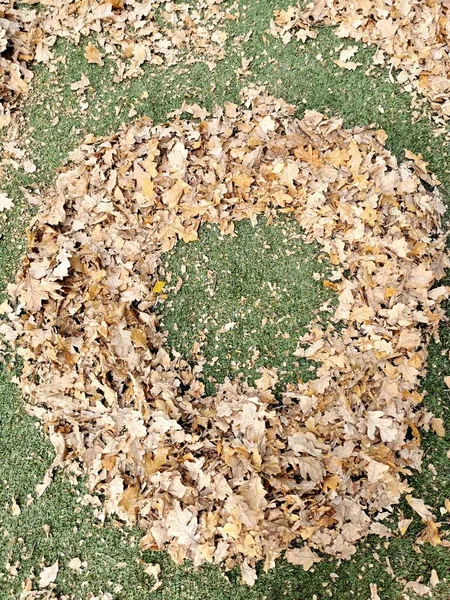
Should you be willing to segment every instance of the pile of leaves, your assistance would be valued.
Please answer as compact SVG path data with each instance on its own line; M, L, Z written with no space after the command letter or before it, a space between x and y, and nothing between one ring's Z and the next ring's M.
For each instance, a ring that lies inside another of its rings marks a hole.
M411 162L399 164L385 147L386 133L365 128L342 129L342 121L308 110L300 121L293 117L294 108L279 100L253 95L242 108L230 103L210 115L194 107L192 120L183 120L181 110L165 125L154 126L144 119L107 138L89 138L70 155L70 163L61 169L54 186L42 197L42 208L28 234L28 249L15 284L10 285L2 330L24 359L21 385L31 413L41 420L58 453L53 464L87 472L90 490L104 498L104 512L143 527L142 548L166 548L175 561L224 563L227 569L239 564L245 581L251 585L256 578L255 563L262 559L267 570L284 549L288 560L307 569L320 560L316 550L346 559L356 551L355 543L369 533L389 537L390 529L383 523L403 495L426 523L418 541L442 544L437 525L429 508L412 494L405 477L421 466L420 427L432 428L442 436L443 423L421 407L420 378L424 374L429 336L437 332L449 288L435 285L449 264L439 223L444 210L434 180L419 157L410 154ZM334 271L325 284L337 293L337 309L327 326L314 321L295 352L319 363L315 380L288 385L275 397L276 371L263 369L254 386L226 379L212 396L205 395L200 364L190 364L180 355L169 355L155 308L163 286L158 273L162 255L180 240L195 241L200 223L217 223L225 234L233 234L234 222L264 215L272 221L280 212L298 220L304 229L306 242L317 241L328 255ZM51 471L39 492L50 483Z
M336 35L341 38L349 38L375 45L379 48L374 57L374 64L385 64L399 71L395 79L409 91L414 90L425 96L438 116L440 122L446 122L450 115L450 0L433 0L426 2L419 0L313 0L304 8L293 6L285 10L276 11L271 31L276 37L281 37L284 43L288 43L293 37L304 42L309 37L316 37L317 33L311 27L315 25L338 25Z
M37 46L36 61L52 65L55 59L51 49L58 37L62 37L78 45L83 36L94 33L101 50L91 43L87 46L85 56L89 62L101 65L106 54L117 61L117 80L141 74L141 65L146 62L163 68L181 62L188 64L199 62L206 63L210 69L215 68L216 62L224 57L224 50L227 34L219 28L224 20L237 18L231 11L232 7L223 8L220 0L201 0L191 3L168 2L164 0L113 0L105 2L94 0L83 2L76 0L45 0L40 3L48 7L39 20L43 34Z
M34 45L32 27L35 17L35 11L31 10L14 8L12 0L0 0L0 129L10 123L10 115L8 107L17 100L18 96L27 92L29 84L32 78L32 74L28 67L28 63L34 58Z

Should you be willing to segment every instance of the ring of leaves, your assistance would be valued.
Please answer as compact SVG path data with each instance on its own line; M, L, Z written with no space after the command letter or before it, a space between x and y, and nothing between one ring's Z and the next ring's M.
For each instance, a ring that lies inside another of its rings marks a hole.
M177 563L188 557L197 565L206 561L240 566L244 580L252 585L256 577L255 562L263 558L266 570L295 541L305 545L287 550L287 559L308 568L321 559L315 550L346 558L356 551L355 543L370 532L385 536L391 533L380 521L409 489L405 476L421 466L420 428L437 422L420 404L419 380L425 369L427 338L437 331L447 287L432 287L443 276L447 260L439 224L443 209L436 187L427 192L421 181L436 185L419 156L409 155L415 162L399 164L384 146L385 132L362 128L343 130L342 122L308 110L300 121L283 101L252 94L243 107L227 104L210 115L198 107L184 107L195 119L185 121L180 110L166 125L154 126L144 119L105 139L88 138L72 155L51 189L42 198L43 206L29 233L29 249L15 284L10 286L9 325L2 327L25 360L21 380L30 411L42 420L58 454L39 493L43 493L56 466L63 464L88 475L89 489L103 495L105 512L143 527L142 548L167 548ZM224 233L232 233L235 220L256 219L260 213L273 220L279 212L292 215L304 227L306 240L319 242L335 268L328 284L340 299L331 324L312 323L299 354L320 363L315 380L285 386L280 405L271 393L277 374L265 370L254 387L226 380L214 396L206 397L197 367L167 353L154 309L158 296L158 267L162 253L172 248L178 239L195 240L201 222L217 223ZM430 511L419 504L426 526L421 541L441 541Z

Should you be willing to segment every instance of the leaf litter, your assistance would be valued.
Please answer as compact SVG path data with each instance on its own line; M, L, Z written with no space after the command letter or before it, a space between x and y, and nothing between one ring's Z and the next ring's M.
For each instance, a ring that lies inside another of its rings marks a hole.
M340 38L349 38L379 47L373 58L374 65L387 65L390 69L390 79L399 83L409 92L419 93L428 100L434 112L434 120L445 128L450 117L450 1L444 0L424 2L420 0L313 0L305 6L292 6L285 10L276 10L269 30L286 44L294 39L304 42L309 38L314 38L318 35L313 26L324 25L337 26L336 35ZM359 63L347 62L341 57L335 63L342 68L354 69ZM392 69L398 71L394 78Z
M81 2L77 0L28 0L25 5L36 5L39 9L15 8L12 0L0 0L0 96L5 104L0 110L0 128L12 122L8 107L27 91L33 75L28 66L32 61L45 64L54 71L65 58L56 56L52 49L59 38L66 39L75 44L79 44L83 38L91 34L96 36L95 43L89 42L85 49L84 57L88 63L104 66L104 58L108 57L115 62L115 83L125 78L140 76L144 62L164 68L180 63L186 65L202 62L213 71L217 62L225 57L225 47L228 36L224 27L226 21L237 19L237 6L232 4L226 6L219 0L202 0L192 3L168 2L164 0L152 0L143 2L136 0L114 0L103 2L92 0Z
M243 580L251 585L256 579L255 564L261 559L267 571L286 548L288 560L308 569L321 560L319 552L348 559L366 534L392 535L383 522L404 495L425 524L417 542L442 544L437 521L427 506L413 495L406 477L421 466L420 428L430 429L433 415L423 408L419 385L426 368L427 342L438 330L449 288L436 285L449 264L440 223L444 209L434 176L428 173L421 157L408 153L411 160L400 164L385 147L386 132L367 128L343 129L341 120L308 110L301 120L294 118L294 106L250 90L242 107L229 103L209 114L197 107L182 106L165 125L153 126L149 118L121 128L115 136L87 139L70 154L70 162L60 169L56 182L42 197L42 207L28 233L28 249L15 283L9 285L10 306L3 305L11 340L24 361L20 384L27 399L29 412L39 418L58 452L40 494L50 484L53 468L80 464L87 475L90 491L104 499L103 512L143 528L142 549L167 549L174 560L240 566ZM200 365L190 365L181 355L169 355L156 310L160 289L159 268L163 255L179 241L195 242L201 223L216 223L224 234L233 234L234 222L263 215L271 222L281 213L297 220L305 231L306 242L318 242L335 269L325 284L337 294L337 308L327 325L312 322L296 353L319 363L314 380L286 384L277 400L272 390L278 379L275 369L265 369L254 385L226 379L212 396L205 395Z

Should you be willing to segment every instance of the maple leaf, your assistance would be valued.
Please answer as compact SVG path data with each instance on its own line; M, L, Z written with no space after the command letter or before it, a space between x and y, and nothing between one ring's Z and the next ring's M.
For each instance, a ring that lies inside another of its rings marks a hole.
M355 46L349 46L341 50L339 57L339 60L345 62L347 61L355 55L358 51L358 46L353 45Z
M254 181L254 178L245 173L239 173L233 176L233 181L235 185L243 189L248 189Z
M29 276L26 281L20 292L20 297L24 302L27 309L31 313L35 313L39 311L43 301L48 299L48 293L42 284L38 281Z
M381 411L367 411L367 428L369 439L375 439L375 432L377 428L383 442L392 442L396 437L398 432L394 426L391 418L384 417L384 413Z
M53 276L58 279L62 279L68 275L70 267L70 260L69 262L70 255L64 247L59 253L57 257L58 264L52 271Z
M304 571L308 571L314 564L321 562L322 559L315 553L311 549L309 546L305 545L300 549L290 549L286 551L285 557L288 562L295 565L300 565L303 567Z
M188 547L195 547L197 544L197 540L196 533L198 525L197 518L188 508L182 509L178 503L175 508L167 513L166 524L168 535L175 537L179 544Z
M367 468L367 474L369 483L375 483L383 478L384 474L389 471L389 466L374 460L371 460Z

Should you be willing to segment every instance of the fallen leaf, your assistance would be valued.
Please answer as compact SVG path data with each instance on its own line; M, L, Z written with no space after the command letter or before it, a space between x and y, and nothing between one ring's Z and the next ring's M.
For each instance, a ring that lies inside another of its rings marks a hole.
M295 565L300 565L303 567L304 571L308 571L314 564L321 562L322 559L315 553L311 550L309 546L304 546L300 549L290 549L286 551L285 557L288 562Z
M100 51L93 45L89 43L86 47L84 55L87 60L88 63L95 64L102 66L104 64Z
M12 209L14 204L12 200L4 193L0 193L0 212L4 212L3 211Z
M43 588L47 587L56 580L58 573L59 567L59 563L57 559L56 562L52 565L43 569L39 576L39 588Z

